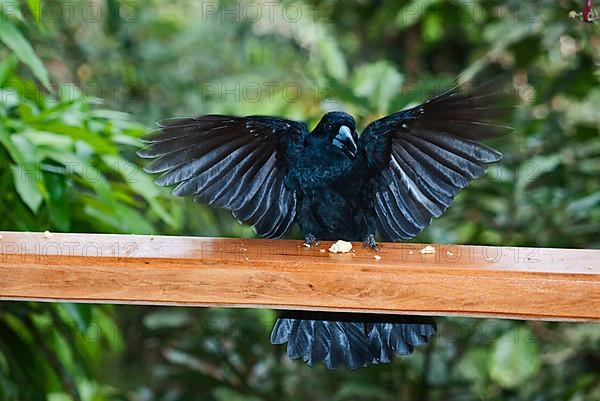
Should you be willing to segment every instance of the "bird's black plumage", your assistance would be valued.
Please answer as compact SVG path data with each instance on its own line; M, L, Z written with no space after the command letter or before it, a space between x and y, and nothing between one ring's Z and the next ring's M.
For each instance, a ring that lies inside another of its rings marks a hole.
M162 173L156 181L161 186L175 186L173 194L193 196L195 201L231 210L236 218L253 226L259 235L276 238L284 237L294 222L298 222L308 246L322 240L365 241L366 245L376 248L375 231L390 240L411 239L449 207L455 195L473 180L485 174L485 164L501 160L501 153L475 141L504 134L508 128L494 122L511 110L494 105L495 96L488 94L463 94L458 86L414 108L401 111L372 122L358 138L354 118L343 112L327 113L311 133L303 123L263 116L238 117L214 115L164 120L158 129L144 138L149 145L139 152L139 156L153 159L144 169L150 173ZM407 355L436 331L432 318L374 316L370 315L303 312L282 312L273 330L271 340L275 344L288 343L289 358L299 358L311 365L322 362L329 368L344 365L353 369L375 363L389 362L395 354Z

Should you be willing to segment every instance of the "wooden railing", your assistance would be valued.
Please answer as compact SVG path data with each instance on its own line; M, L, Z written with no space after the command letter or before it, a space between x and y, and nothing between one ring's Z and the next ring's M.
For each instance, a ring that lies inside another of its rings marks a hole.
M363 248L359 243L354 243L354 252L339 255L328 252L329 242L314 248L305 248L300 241L287 240L232 239L153 236L0 232L0 300L22 300L171 305L180 305L367 312L555 320L600 320L600 250L592 250L436 245L432 248L412 243L383 243L378 252Z

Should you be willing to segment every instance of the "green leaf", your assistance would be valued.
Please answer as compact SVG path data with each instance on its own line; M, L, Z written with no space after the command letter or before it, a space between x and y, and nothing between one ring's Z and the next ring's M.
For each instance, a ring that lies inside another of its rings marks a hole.
M515 178L517 181L516 189L523 190L535 182L539 177L556 169L562 162L563 158L561 154L551 154L549 155L541 155L530 158L521 165L516 173L517 174Z
M85 160L71 153L57 150L58 149L44 149L45 156L63 165L68 168L69 173L79 176L85 184L89 185L106 203L110 204L114 199L109 183L99 170Z
M91 305L82 304L66 303L61 304L56 306L64 312L73 322L66 321L67 324L74 322L83 330L87 330L92 319L92 312Z
M30 12L33 17L35 22L39 24L41 22L42 18L42 5L40 0L27 0L27 5Z
M134 164L129 162L122 158L110 155L103 156L104 162L114 171L120 175L130 188L147 201L153 211L164 221L168 224L174 226L175 222L173 218L158 201L160 194L160 189L154 183L151 176L145 173L141 168Z
M492 356L490 360L490 377L501 386L507 388L517 388L540 370L540 358L537 340L526 326L520 326L519 328L506 332L495 344L492 351Z
M471 349L464 354L457 365L456 372L460 377L473 382L483 382L487 379L488 353L488 349L481 347Z
M144 326L151 330L156 330L165 328L170 329L179 328L189 324L191 319L189 313L184 310L175 310L169 309L167 310L160 310L146 315L143 320Z
M42 173L38 161L35 147L23 135L0 135L0 142L6 147L15 163L16 164L10 166L12 172L15 189L21 199L33 213L37 212L44 198L45 190Z
M428 10L429 7L439 2L439 0L421 0L417 1L415 0L408 4L403 7L398 13L395 20L396 25L400 28L406 28L414 24L418 21L421 20Z
M365 97L369 99L372 105L375 105L379 114L387 113L390 102L394 96L400 92L403 76L395 68L392 64L384 61L374 63L371 63L361 66L356 72L353 78L353 85L356 95Z
M589 215L600 203L600 191L596 192L573 201L567 206L566 211L569 215L575 216L580 218Z
M136 210L114 201L110 202L105 199L97 199L86 197L84 199L84 212L90 219L95 220L102 225L103 228L112 231L136 234L151 234L155 232L154 227Z
M9 369L8 360L7 362L6 358L2 352L0 350L0 373L4 375L7 373L8 373Z
M51 86L50 85L48 72L42 62L36 54L31 45L15 26L15 25L4 18L0 18L0 39L8 48L12 50L17 58L29 67L36 78L42 82L47 87Z
M23 20L23 18L19 2L16 0L0 0L0 18L4 19L5 16L9 18L13 17L21 21Z
M47 201L48 213L51 222L56 229L65 232L70 230L70 219L72 208L73 206L67 190L67 183L64 175L46 171L43 171L45 185L47 189L48 193Z
M94 132L89 130L82 126L78 125L72 125L60 122L61 121L53 121L34 124L34 128L39 129L37 130L52 132L56 134L68 136L76 140L81 140L91 147L92 147L94 152L100 154L114 154L118 153L116 147L110 142L106 140L101 136Z
M0 86L4 85L8 79L14 72L17 64L17 60L15 56L11 55L1 62L0 63ZM4 103L4 97L0 97L0 101L1 99Z
M330 38L323 38L323 40L319 42L318 47L320 57L322 57L326 70L331 76L340 81L344 80L347 75L347 64L343 54L337 44L337 42Z
M11 169L13 174L13 180L16 192L33 213L37 213L43 200L43 195L38 185L38 179L41 178L41 172L36 164L25 167L22 165L11 165Z
M20 153L18 148L14 145L11 139L11 135L7 134L5 127L0 120L0 143L6 150L14 162L18 164L23 161L23 157Z
M49 393L47 396L48 401L73 401L72 397L65 393L61 392L52 392L54 393Z

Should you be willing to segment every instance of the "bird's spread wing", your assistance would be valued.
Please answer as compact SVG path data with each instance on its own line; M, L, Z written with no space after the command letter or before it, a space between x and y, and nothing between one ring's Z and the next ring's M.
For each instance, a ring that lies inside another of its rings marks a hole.
M296 216L296 191L286 185L286 176L289 163L301 150L307 130L304 124L287 120L262 116L236 117L216 115L209 115L196 118L180 118L161 121L158 129L143 138L149 145L138 152L138 156L154 159L144 169L151 173L162 173L155 183L162 186L175 186L173 194L179 196L193 196L195 201L230 210L237 219L252 225L259 235L275 238L284 236L290 228Z
M512 107L498 107L498 92L463 94L458 86L419 106L393 114L372 122L365 130L359 141L359 146L364 150L367 166L376 179L374 191L378 228L385 237L394 240L404 240L412 238L427 226L433 217L438 217L450 206L455 195L473 180L485 174L485 164L501 160L502 154L475 141L502 135L511 128L497 124L498 119L505 117L512 112Z

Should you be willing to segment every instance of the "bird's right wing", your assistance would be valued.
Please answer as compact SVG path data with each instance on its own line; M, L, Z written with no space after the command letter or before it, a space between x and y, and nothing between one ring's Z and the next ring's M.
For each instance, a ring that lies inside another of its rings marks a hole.
M510 131L509 127L498 124L498 119L511 114L514 107L500 107L495 103L499 100L497 89L495 93L463 94L458 86L416 107L389 115L371 123L360 137L358 146L364 151L367 167L376 181L374 192L378 229L389 240L404 240L412 238L427 226L433 217L439 217L451 204L455 195L473 180L485 174L485 164L501 160L502 154L476 141L501 135Z
M307 129L303 123L278 118L259 116L239 117L216 115L207 115L196 118L178 118L161 121L157 130L142 139L149 144L137 153L140 157L155 159L143 168L149 173L163 173L155 182L162 186L174 186L173 194L179 196L194 196L194 201L231 210L234 217L253 226L259 235L275 238L283 237L289 230L295 219L297 202L296 189L286 186L286 177L290 163L302 150Z

